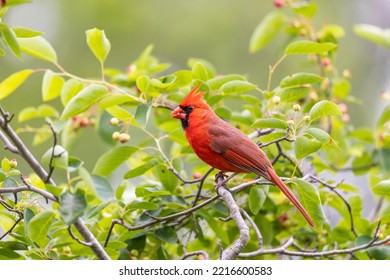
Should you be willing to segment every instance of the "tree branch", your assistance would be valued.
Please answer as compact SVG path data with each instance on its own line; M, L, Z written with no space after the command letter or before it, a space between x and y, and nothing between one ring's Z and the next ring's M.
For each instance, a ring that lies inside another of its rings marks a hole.
M230 216L236 223L240 233L238 238L230 247L225 250L222 250L220 258L222 260L231 260L235 259L239 255L246 245L249 239L249 229L240 213L240 209L234 199L231 193L227 188L226 181L222 172L219 172L216 176L216 183L215 187L217 193L224 202L230 211Z

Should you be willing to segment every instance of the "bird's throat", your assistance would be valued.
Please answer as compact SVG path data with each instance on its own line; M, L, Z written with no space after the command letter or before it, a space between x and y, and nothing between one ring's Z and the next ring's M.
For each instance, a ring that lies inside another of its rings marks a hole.
M182 128L185 130L189 125L189 114L186 114L185 118L181 119L179 120L181 120Z

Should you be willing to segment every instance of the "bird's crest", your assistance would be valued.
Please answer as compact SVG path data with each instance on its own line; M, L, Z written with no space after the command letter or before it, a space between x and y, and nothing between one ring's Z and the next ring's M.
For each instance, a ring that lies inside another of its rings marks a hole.
M180 104L180 105L185 107L186 106L193 105L191 106L197 105L206 104L206 103L203 98L203 96L205 93L206 92L198 91L201 85L198 85L193 88L183 100Z

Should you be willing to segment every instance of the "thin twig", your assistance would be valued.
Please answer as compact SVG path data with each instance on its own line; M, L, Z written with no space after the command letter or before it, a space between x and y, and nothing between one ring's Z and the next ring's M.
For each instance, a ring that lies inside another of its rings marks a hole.
M71 225L67 227L69 228L67 229L69 234L72 238L73 239L79 243L85 246L91 247L93 245L89 242L87 242L83 241L76 236L74 234L71 228Z
M355 252L364 250L370 248L379 246L385 244L390 241L390 236L388 236L381 240L375 241L371 241L368 243L362 245L349 248L341 249L335 249L327 251L314 252L302 251L297 251L287 250L293 243L293 238L291 237L286 243L281 246L277 248L265 250L259 250L247 253L242 253L238 256L241 258L250 258L263 255L270 254L279 254L292 256L303 257L313 257L311 258L336 255L347 254L351 254Z
M209 257L206 251L202 250L190 252L187 252L183 246L183 248L184 254L182 258L180 259L184 260L192 256L197 256L201 255L202 256L204 260L209 260Z
M352 208L350 204L341 194L337 189L337 187L341 182L335 185L334 186L327 183L323 180L320 179L315 176L311 175L307 176L314 181L315 181L321 184L332 191L333 192L341 199L346 206L347 207L350 219L350 229L356 237L358 236L357 232L356 232L354 224L354 220L352 212Z
M1 199L0 200L0 204L8 211L15 213L19 216L18 220L16 220L12 227L3 234L0 238L1 241L5 236L6 236L11 233L12 233L13 230L21 220L23 220L24 217L23 212L17 209L15 209L7 203Z
M49 166L49 170L46 180L45 178L45 183L47 183L49 182L54 171L53 160L54 162L55 157L58 157L58 155L55 155L55 149L57 145L57 134L54 129L51 123L47 122L48 126L49 126L53 136L53 140L52 153L50 159Z
M254 230L257 237L258 243L258 249L262 249L263 247L263 238L260 230L256 224L250 216L245 210L241 208L240 210L242 214L246 219L253 229Z

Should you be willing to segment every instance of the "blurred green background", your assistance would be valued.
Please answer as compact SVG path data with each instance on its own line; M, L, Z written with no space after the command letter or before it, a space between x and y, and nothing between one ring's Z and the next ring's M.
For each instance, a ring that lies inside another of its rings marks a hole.
M57 52L60 64L71 73L86 77L99 77L100 66L85 44L85 30L95 27L105 30L112 46L106 65L111 68L125 69L140 53L148 44L153 43L155 47L153 53L163 62L171 63L172 67L168 71L186 68L188 58L195 57L208 60L222 73L235 73L247 75L250 81L264 88L268 75L268 67L279 58L287 39L280 37L270 45L256 54L248 54L249 39L254 29L266 14L275 8L272 0L163 0L83 0L33 0L31 4L11 8L3 21L13 26L23 26L45 32L45 38L49 40ZM368 23L382 27L390 27L390 2L386 0L326 0L316 2L319 6L318 14L314 19L316 26L320 27L328 23L342 25L345 29L345 37L340 40L340 50L334 62L339 69L350 69L352 73L352 95L362 99L362 105L350 104L351 122L356 125L373 125L381 110L380 92L389 88L390 52L355 36L352 25L359 23ZM40 84L43 75L35 75L14 94L0 103L7 111L16 112L25 106L41 104L41 93ZM27 56L20 60L7 52L6 57L0 57L0 80L11 73L24 68L52 67L52 65ZM275 84L283 77L295 72L304 71L305 66L298 63L304 59L297 58L285 60L274 77ZM84 141L89 136L86 131Z

